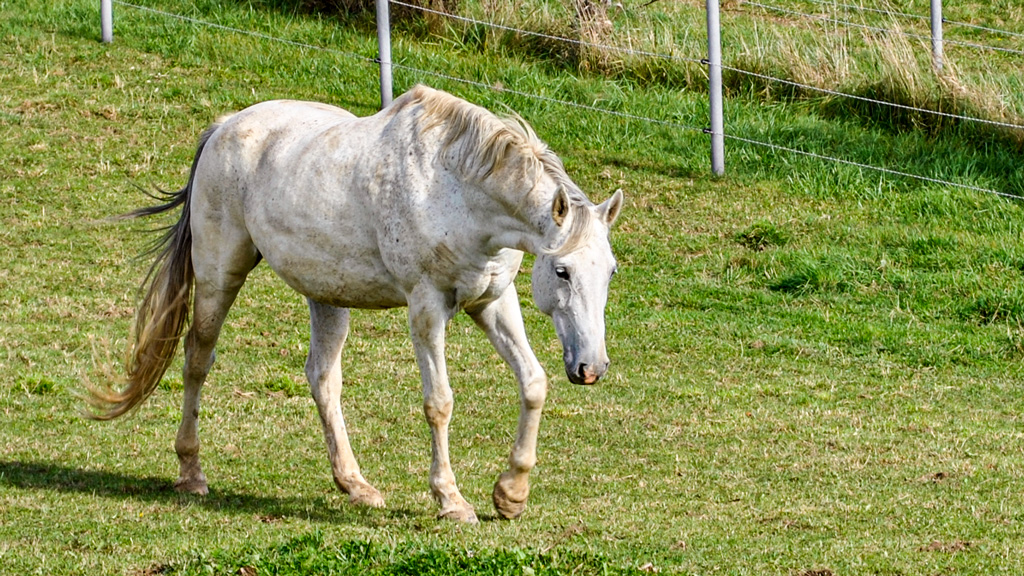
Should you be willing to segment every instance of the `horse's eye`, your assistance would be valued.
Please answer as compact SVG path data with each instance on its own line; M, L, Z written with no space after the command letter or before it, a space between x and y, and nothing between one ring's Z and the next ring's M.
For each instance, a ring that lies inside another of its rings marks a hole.
M557 277L564 280L568 281L570 278L569 271L564 267L560 266L555 268L555 272Z

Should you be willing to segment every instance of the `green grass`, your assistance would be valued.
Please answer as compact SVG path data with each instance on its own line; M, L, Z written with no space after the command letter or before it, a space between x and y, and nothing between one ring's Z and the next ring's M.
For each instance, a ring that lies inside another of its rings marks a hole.
M148 201L135 186L175 188L185 179L198 133L219 114L276 97L323 99L365 115L377 109L374 65L336 53L298 48L117 8L114 46L101 46L94 2L0 1L0 391L0 572L14 574L281 573L628 573L648 565L668 574L1016 574L1024 572L1021 360L1024 356L1024 215L1020 202L730 142L726 178L709 178L705 135L592 113L399 69L395 93L422 80L499 111L509 106L530 121L595 201L622 187L629 201L612 240L620 263L607 310L612 371L597 388L568 386L551 324L529 304L528 273L520 284L531 341L552 379L529 508L518 522L498 521L489 507L489 490L505 462L515 428L514 379L467 317L457 317L450 328L449 365L457 401L452 433L453 464L464 493L483 516L476 528L439 522L427 485L429 434L422 415L418 376L402 312L356 312L345 360L344 407L360 466L389 502L382 512L352 509L330 481L320 427L302 378L308 319L303 300L262 267L255 272L228 319L204 398L201 435L210 496L179 496L170 487L178 469L172 448L180 401L180 363L138 415L106 424L82 420L75 394L116 364L129 332L137 286L149 263L135 259L150 239L143 225L108 220ZM914 129L821 110L817 103L740 91L727 104L729 129L758 139L1011 193L1024 191L1019 151L1009 140L981 141L954 128ZM607 79L512 50L493 51L420 32L395 37L396 61L492 84L701 127L705 95L674 80L640 82L623 74ZM162 8L373 58L372 22L361 17L341 21L231 3L162 1ZM667 3L653 4L666 28L677 25ZM984 15L982 2L962 8Z
M184 564L182 573L275 574L402 575L421 576L519 574L549 576L569 573L582 575L643 574L642 570L618 568L591 554L578 552L558 553L539 553L521 550L491 551L462 550L454 553L446 548L420 548L409 546L380 545L367 541L351 541L334 546L327 543L322 532L316 531L269 549L251 546L237 554L201 554ZM161 566L162 573L175 574L178 567Z

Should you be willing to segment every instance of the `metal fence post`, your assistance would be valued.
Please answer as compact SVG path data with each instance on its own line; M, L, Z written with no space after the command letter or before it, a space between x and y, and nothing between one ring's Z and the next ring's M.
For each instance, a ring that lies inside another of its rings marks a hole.
M382 110L389 105L393 100L391 51L389 17L389 0L376 0L377 29L379 53L381 106Z
M110 43L113 41L112 20L112 0L101 0L100 6L101 24L101 38L103 43Z
M930 6L931 16L932 52L933 62L933 66L936 71L941 71L943 68L943 36L942 25L943 21L941 0L931 0Z
M722 98L722 69L719 0L706 0L708 51L708 57L710 116L711 156L712 172L717 175L723 175L725 170L724 153L724 128Z

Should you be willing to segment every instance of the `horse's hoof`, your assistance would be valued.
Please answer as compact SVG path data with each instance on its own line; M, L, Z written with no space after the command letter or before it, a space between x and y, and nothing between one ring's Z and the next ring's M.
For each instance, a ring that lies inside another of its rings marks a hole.
M464 507L452 507L444 509L438 514L438 518L448 520L470 524L478 524L479 521L473 508L467 505Z
M201 476L200 477L186 478L180 478L174 482L174 489L180 493L189 493L202 496L208 495L209 492L206 479L205 477Z
M505 490L499 480L495 485L492 495L493 504L495 508L502 517L509 520L517 518L525 511L526 505L526 496L521 500L513 500Z
M358 491L354 491L348 495L350 504L372 508L384 508L385 504L384 500L380 492L371 486L369 486Z

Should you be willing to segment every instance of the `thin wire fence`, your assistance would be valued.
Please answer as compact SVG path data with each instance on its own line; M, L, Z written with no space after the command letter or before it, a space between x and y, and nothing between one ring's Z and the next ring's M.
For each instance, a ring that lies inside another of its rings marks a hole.
M1024 33L1012 32L970 23L948 20L944 18L943 23L980 30L991 33L1020 38L1024 38Z
M840 3L833 2L829 0L807 0L808 2L833 8L842 8L847 10L872 13L907 19L913 19L926 21L930 19L929 16L882 9L872 8L859 5ZM1024 37L1024 34L980 25L943 18L942 22L946 24L976 29L995 34L1017 37Z
M424 70L416 67L393 63L393 67L410 72L414 72L486 89L500 93L506 93L539 101L600 113L625 119L639 121L660 126L709 133L706 128L688 125L672 121L657 119L609 109L517 90L504 87L498 87L492 84L471 80L435 71Z
M693 63L707 64L706 60L645 51L604 44L600 44L535 32L515 27L478 20L444 12L396 0L390 0L390 4L401 6L454 20L492 28L517 34L530 35L547 39L636 55L650 56L655 58ZM951 113L879 100L819 87L723 65L722 69L768 81L831 95L914 112L1014 129L1024 129L1024 125L986 119ZM764 6L755 2L744 2L749 5Z
M502 93L507 93L535 100L665 127L712 134L708 128L648 117L517 90L434 71L426 70L413 66L392 62L392 67L409 72L426 75ZM1024 200L1024 196L1017 195L986 188L934 178L852 161L726 133L723 137L730 140L769 149L897 176L1014 199ZM287 39L260 32L242 29L206 21L201 19L134 4L121 0L112 0L118 5L140 11L210 28L311 50L326 52L351 58L364 63L379 63L379 59L367 57L357 53ZM733 68L727 68L732 71L749 74L753 73ZM401 5L417 9L421 8L410 4L401 3ZM490 23L474 20L476 24L490 25ZM965 117L957 117L964 120L983 121ZM783 80L763 77L768 80L787 82ZM878 104L892 104L879 101L871 101ZM839 96L850 96L840 93L833 93ZM1022 126L1006 125L1017 129ZM815 88L792 83L810 89Z
M756 140L724 133L723 137L736 141L818 159L918 180L987 193L1009 198L1024 199L1020 196L986 188L957 183L887 168L874 166ZM723 69L772 81L842 97L850 98L874 104L961 120L1014 129L1024 129L1021 125L983 119L919 108L852 95L786 80L722 65ZM691 126L680 126L674 123L655 120L644 117L550 99L552 101L600 112L611 113L619 116L647 122L690 129L695 129ZM442 16L451 17L460 20L468 20L462 17L393 0L392 3ZM523 33L527 31L477 20L471 21L476 24L497 27L504 30ZM439 76L461 82L468 82L463 79L406 67L408 69ZM538 96L516 92L520 95L533 98ZM711 130L704 128L703 132L711 134Z
M565 37L546 34L491 22L483 21L408 3L397 0L389 0L389 4L404 7L466 23L484 26L517 34L535 37L603 50L667 60L672 60L698 64L702 64L702 59L640 50L618 46L595 43Z
M889 34L896 33L906 37L924 41L931 42L931 36L859 23L826 15L812 14L775 5L767 4L747 0L742 3L746 6L751 6L788 15L860 29L883 34ZM942 43L977 49L1002 52L1011 54L1024 55L1024 50L944 38Z
M743 6L751 6L792 16L796 16L812 20L843 25L849 27L862 29L874 32L885 33L890 33L893 31L886 28L868 25L845 20L822 14L811 14L779 6L761 3L747 0L743 2ZM930 36L917 35L905 32L901 32L902 35L908 36L914 38L930 39Z
M490 90L560 105L661 126L694 131L707 132L706 128L638 115L522 91L506 87L497 87L492 84L468 79L435 71L426 70L392 61L392 67L410 72L425 74L430 76ZM352 58L366 63L377 64L380 60L361 55L357 53L285 39L266 34L209 22L200 19L133 4L120 0L112 0L117 4L153 14L171 18L181 21L270 41L274 41L297 47L325 52Z
M772 82L813 91L821 93L899 109L909 111L939 116L969 122L973 122L1013 129L1024 129L1024 125L986 119L927 109L869 98L820 87L804 84L763 74L723 65L723 69L739 74L757 78Z
M929 20L928 16L900 12L896 11L866 7L852 4L838 3L826 0L806 0L812 3L829 7L830 8L842 8L848 10L853 10L879 14L894 17L912 19Z
M731 140L768 148L775 150L855 167L880 172L886 174L909 178L927 182L985 193L992 194L1006 198L1024 200L1024 196L1017 195L977 186L951 182L944 180L901 171L893 169L866 164L784 146L763 142L734 135L724 134L725 138Z
M301 48L327 52L359 60L368 63L378 63L377 59L352 52L310 44L282 38L264 33L236 28L215 23L188 16L182 15L144 6L129 3L122 0L112 0L112 3L152 14L174 19L211 28L284 44Z

